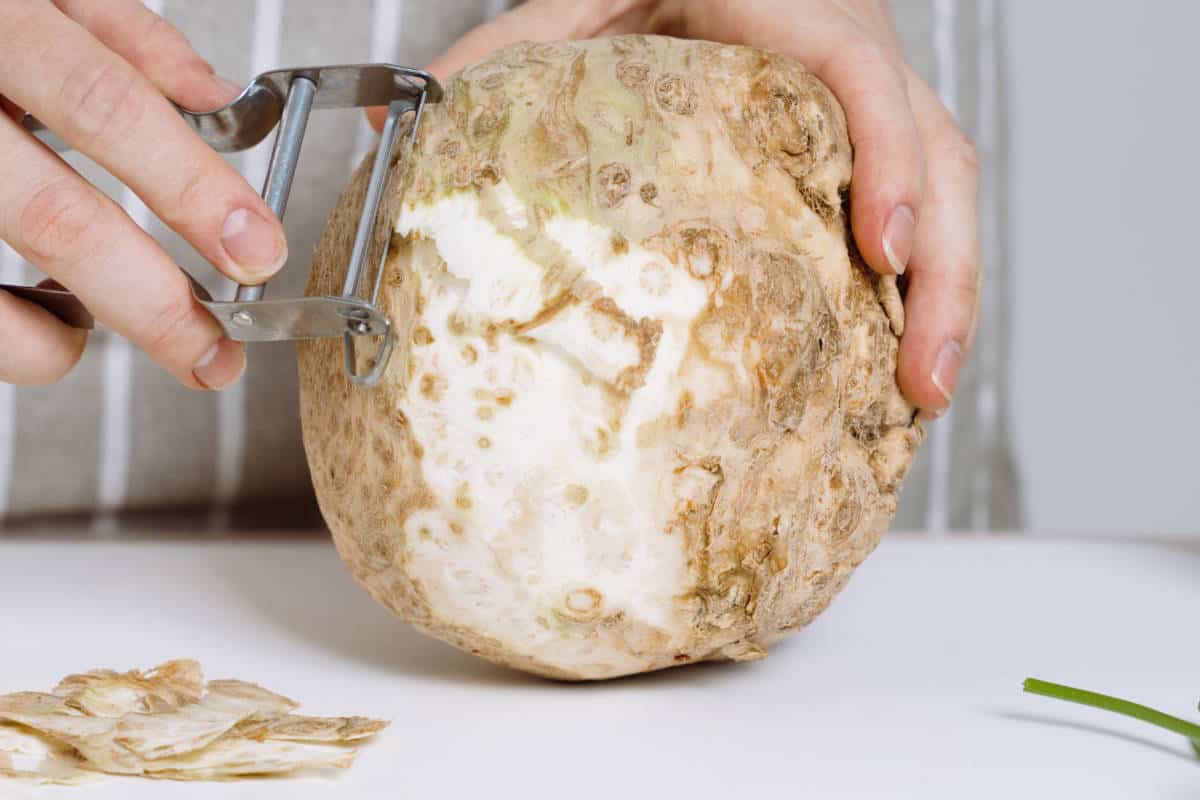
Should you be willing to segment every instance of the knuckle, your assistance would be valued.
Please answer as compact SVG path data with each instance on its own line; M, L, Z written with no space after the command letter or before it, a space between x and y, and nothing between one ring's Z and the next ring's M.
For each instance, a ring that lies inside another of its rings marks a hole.
M849 47L844 51L848 62L859 70L869 69L878 71L871 73L878 77L893 80L898 88L902 88L904 84L904 77L902 65L896 58L894 53L880 42L870 38L860 37Z
M197 309L191 294L185 289L176 289L154 314L148 315L140 338L145 349L152 354L165 357L170 361L176 360L170 356L193 330L197 319Z
M169 46L177 45L183 37L181 33L163 17L147 9L147 19L142 38L142 48L154 48L165 44Z
M980 156L976 145L972 138L956 126L947 139L942 148L943 155L958 173L976 176L980 173Z
M73 134L85 143L93 141L103 134L117 132L136 124L141 116L142 108L136 75L130 67L117 64L105 63L82 65L64 82L61 99L67 114L67 124Z
M181 31L164 18L147 10L149 16L138 52L139 57L158 55L167 58L181 58L189 67L194 62L199 62L207 67L207 63L195 55L187 38Z
M844 51L850 60L861 65L892 66L891 54L881 45L872 39L864 36L855 38L853 44Z
M203 168L189 170L180 180L178 187L171 195L171 202L163 207L161 211L164 221L173 227L177 227L195 216L199 209L211 206L213 198L222 196L211 173Z
M981 277L978 265L973 262L965 262L959 268L954 270L946 284L946 290L950 295L956 307L973 311L979 300L981 292Z
M32 36L37 29L39 22L43 17L43 10L37 3L6 3L0 6L0 13L4 16L0 20L3 24L3 30L6 38L17 41L28 40L24 37Z
M33 258L53 261L70 258L82 254L97 223L101 219L104 206L98 194L88 185L68 177L48 183L36 192L22 211L18 225L18 235Z

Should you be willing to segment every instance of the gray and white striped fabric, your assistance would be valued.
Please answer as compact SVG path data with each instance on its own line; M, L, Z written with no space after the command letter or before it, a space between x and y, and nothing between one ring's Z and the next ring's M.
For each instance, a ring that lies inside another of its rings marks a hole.
M52 387L18 388L0 384L0 529L15 530L62 524L64 516L84 520L99 531L136 529L141 521L159 531L172 520L180 526L319 528L321 523L311 493L300 436L294 350L290 345L252 345L246 377L235 388L216 394L195 393L181 387L120 337L97 329L81 364L62 382ZM984 323L952 414L937 423L904 491L896 526L913 529L1015 529L1019 523L1014 476L1005 441L1003 373L1004 339L1001 165L1003 161L995 0L907 0L893 5L913 65L940 93L982 149L985 167L983 233L987 268ZM147 0L147 4L180 28L224 76L239 84L265 69L280 66L372 60L424 65L465 31L505 9L508 0L345 0L336 4L305 0ZM350 170L371 146L373 134L355 112L323 112L312 117L285 222L292 260L269 290L273 296L297 295L304 289L307 261ZM114 198L216 296L227 296L230 287L113 178L74 154L69 161ZM33 282L41 276L0 243L0 282ZM254 186L262 184L270 142L231 159Z

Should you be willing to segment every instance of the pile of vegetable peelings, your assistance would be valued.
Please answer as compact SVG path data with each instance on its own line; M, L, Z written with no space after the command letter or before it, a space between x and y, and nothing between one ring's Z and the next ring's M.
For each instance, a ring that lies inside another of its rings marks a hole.
M200 664L192 660L171 660L147 672L98 669L65 677L49 693L25 691L0 696L0 777L46 784L78 784L99 778L101 773L179 780L224 780L351 766L360 744L389 723L363 717L314 717L295 714L297 702L252 683L229 679L205 681Z

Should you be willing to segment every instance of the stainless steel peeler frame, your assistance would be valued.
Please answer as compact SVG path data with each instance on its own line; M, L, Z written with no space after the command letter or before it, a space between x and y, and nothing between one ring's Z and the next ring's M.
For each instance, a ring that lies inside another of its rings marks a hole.
M216 301L193 279L192 284L197 300L213 314L229 338L245 342L280 341L343 337L345 373L353 383L367 388L376 384L385 370L393 346L392 324L376 306L391 237L385 235L369 300L361 292L365 265L380 224L379 213L390 161L401 132L401 118L410 111L414 115L409 135L405 138L403 158L410 154L425 103L441 101L442 88L430 73L391 64L363 64L273 70L257 76L238 97L223 108L208 113L178 109L183 118L204 141L219 152L235 152L253 147L278 127L262 195L274 213L282 220L311 110L387 106L388 112L375 158L341 295L264 300L265 285L238 285L233 301ZM0 285L1 289L38 304L74 327L91 328L95 322L74 294L59 289ZM356 373L355 339L366 336L383 338L371 369L366 375ZM23 126L57 151L70 149L35 119L26 115Z

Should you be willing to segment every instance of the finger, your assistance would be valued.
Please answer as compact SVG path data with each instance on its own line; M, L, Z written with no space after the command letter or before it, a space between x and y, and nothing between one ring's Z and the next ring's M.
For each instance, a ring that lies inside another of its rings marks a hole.
M0 342L7 343L0 351L0 383L27 385L42 385L52 383L62 378L75 366L82 354L87 340L87 331L71 328L50 313L34 304L17 298L0 289Z
M6 54L0 67L0 92L32 113L67 142L102 165L145 200L146 204L218 269L241 283L262 283L281 266L287 254L281 225L257 193L214 151L193 133L168 101L144 76L49 4L10 0L0 4L0 50Z
M575 0L530 0L473 29L459 39L444 53L433 61L426 69L443 82L464 67L482 60L496 50L524 41L543 42L587 37L603 33L618 33L631 31L635 23L628 19L642 4L628 0L609 0L582 2ZM368 120L380 131L387 114L385 107L367 109Z
M216 75L212 66L196 52L183 34L167 21L144 6L140 0L54 0L56 6L69 17L89 31L93 36L147 77L159 91L184 108L197 111L213 110L227 104L241 92L240 87Z
M814 63L814 71L829 87L846 111L848 131L855 153L851 185L851 223L855 239L868 265L881 274L902 274L906 269L911 255L923 193L924 162L916 126L902 78L886 51L865 39L836 50L826 61Z
M978 214L979 169L975 148L931 90L914 77L911 93L925 146L927 162L927 186L913 251L906 300L906 329L901 341L898 364L898 378L903 394L929 417L936 417L948 408L958 383L959 373L970 352L978 322L981 262Z
M865 29L869 30L874 38L881 42L900 58L903 58L902 45L892 4L885 2L868 2L855 6L856 16Z
M194 298L188 279L151 237L134 224L117 205L89 184L47 148L43 147L4 117L0 119L0 199L0 238L79 297L97 319L134 342L186 385L196 388L219 388L235 381L245 364L242 346L223 337L219 325ZM4 342L22 342L20 334Z

